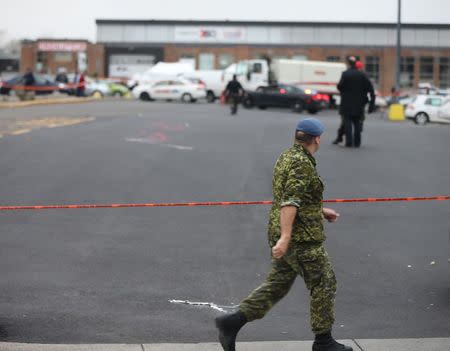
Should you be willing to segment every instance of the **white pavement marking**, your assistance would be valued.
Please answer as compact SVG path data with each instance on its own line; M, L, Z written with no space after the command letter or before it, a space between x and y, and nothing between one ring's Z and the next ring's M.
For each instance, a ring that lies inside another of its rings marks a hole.
M218 343L184 344L163 344L129 345L117 344L103 345L99 344L91 345L53 345L31 344L5 343L0 343L0 351L223 351ZM450 338L431 338L427 339L386 339L364 340L359 339L353 340L341 340L341 342L352 347L354 351L446 351L450 350ZM292 351L311 351L312 341L287 341L285 342L247 342L237 343L237 349L240 351L271 351L275 350Z
M178 145L174 144L170 144L160 143L156 141L143 138L126 138L125 140L129 142L132 142L145 144L156 145L175 149L180 150L187 150L192 151L194 147L188 146Z
M206 302L193 302L186 300L169 300L170 303L177 304L181 304L199 307L208 307L215 310L226 313L230 310L237 308L239 306L221 306L214 303Z

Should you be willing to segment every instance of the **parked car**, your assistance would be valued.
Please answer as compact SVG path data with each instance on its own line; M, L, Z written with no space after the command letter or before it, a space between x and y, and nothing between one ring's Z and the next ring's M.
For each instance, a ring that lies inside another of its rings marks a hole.
M206 98L206 90L204 84L200 84L189 80L180 78L180 79L165 80L152 84L145 84L135 87L132 92L134 97L144 101L161 100L180 100L183 102L196 102L197 100Z
M125 85L124 84L112 81L109 81L108 83L109 87L109 91L110 95L117 97L122 97L126 96L129 92L129 88Z
M432 95L418 95L407 107L405 111L405 116L406 118L414 120L416 124L420 125L424 125L430 122L446 123L450 123L450 96Z
M34 74L35 79L35 83L33 87L37 88L35 92L36 95L44 95L51 94L59 90L59 85L55 82L49 76L37 74ZM6 81L0 82L0 95L10 95L11 91L14 90L14 86L23 86L24 83L22 74Z
M87 77L86 78L86 82L85 95L88 96L98 97L100 98L102 97L111 95L111 91L109 83L107 81L94 79Z
M248 108L257 107L261 109L265 109L268 107L286 107L291 108L292 111L299 112L306 110L310 113L314 114L324 107L324 97L322 94L318 94L314 91L305 89L304 90L292 85L279 84L266 87L260 87L255 91L247 92L243 100L244 107Z

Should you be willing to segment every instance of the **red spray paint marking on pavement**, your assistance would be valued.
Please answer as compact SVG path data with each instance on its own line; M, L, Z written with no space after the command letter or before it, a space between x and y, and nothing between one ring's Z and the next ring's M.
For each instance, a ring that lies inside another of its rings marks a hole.
M154 207L197 207L220 206L233 206L256 205L271 205L273 201L248 201L246 202L199 202L177 203L154 203L132 204L86 204L54 205L15 206L0 206L0 211L11 211L34 210L69 209L88 209L111 208L131 208ZM445 201L450 200L450 196L446 195L442 196L416 197L384 198L365 198L343 199L336 199L324 200L323 203L352 203L375 202L401 202L424 201Z

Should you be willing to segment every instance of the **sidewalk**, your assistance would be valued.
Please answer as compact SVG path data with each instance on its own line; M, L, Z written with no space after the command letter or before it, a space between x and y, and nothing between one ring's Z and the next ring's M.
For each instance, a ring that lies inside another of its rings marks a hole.
M52 345L30 344L0 343L0 351L103 351L222 351L221 347L216 343L190 344L148 344L122 345L124 344L102 345L98 344L92 345ZM371 340L365 339L343 340L345 344L352 346L354 351L446 351L450 350L450 338L431 338L429 339L376 339ZM291 341L287 342L248 342L238 343L237 347L237 351L311 351L312 342L308 341Z

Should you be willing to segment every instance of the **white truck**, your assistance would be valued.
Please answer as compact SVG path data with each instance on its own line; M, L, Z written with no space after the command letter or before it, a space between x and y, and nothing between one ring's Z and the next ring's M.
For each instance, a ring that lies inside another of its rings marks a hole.
M205 85L207 94L206 98L208 102L213 103L216 99L220 97L222 93L225 88L226 84L224 77L224 71L220 70L198 70L182 74L182 76L188 79L194 79L201 80Z
M174 62L174 63L159 62L144 73L140 74L134 74L132 78L128 82L128 87L132 89L137 85L148 84L153 84L159 81L177 78L181 75L192 72L195 70L191 64L187 63Z
M225 74L225 79L227 82L232 79L232 75L236 74L244 89L252 91L258 89L258 87L266 86L277 83L289 84L317 91L318 93L330 95L338 94L336 86L340 79L342 72L346 70L346 66L344 63L300 60L288 59L277 59L272 61L270 65L267 60L261 59L245 60L237 62L235 71L227 70Z

